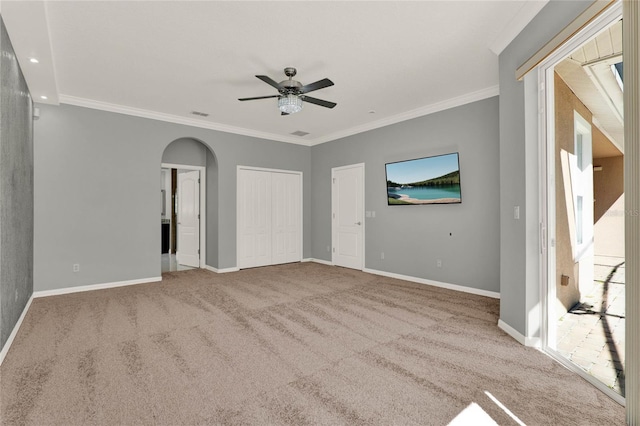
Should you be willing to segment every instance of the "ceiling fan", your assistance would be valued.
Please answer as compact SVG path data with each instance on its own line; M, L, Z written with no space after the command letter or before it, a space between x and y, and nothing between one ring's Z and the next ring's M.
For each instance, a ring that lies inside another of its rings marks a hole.
M326 78L307 85L303 85L299 82L292 79L297 73L296 68L290 67L286 67L283 72L289 78L278 83L269 77L262 75L255 76L278 90L278 94L274 95L245 98L240 98L237 100L243 101L273 98L278 98L278 106L282 115L289 115L301 111L303 106L303 101L328 108L336 107L336 103L323 100L308 96L307 93L334 85L332 81Z

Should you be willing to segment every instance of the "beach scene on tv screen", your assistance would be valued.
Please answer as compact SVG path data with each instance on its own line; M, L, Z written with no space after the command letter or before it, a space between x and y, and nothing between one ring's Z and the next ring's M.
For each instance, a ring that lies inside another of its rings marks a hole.
M388 205L411 205L461 203L460 175L458 153L449 154L386 164Z

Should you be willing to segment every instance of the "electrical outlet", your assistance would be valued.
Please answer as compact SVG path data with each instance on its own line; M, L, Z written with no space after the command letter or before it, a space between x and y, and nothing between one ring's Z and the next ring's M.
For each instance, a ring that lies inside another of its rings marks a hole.
M75 273L80 271L80 264L73 264L73 272Z
M384 252L381 252L381 259L384 260L385 259L385 255Z
M437 262L436 263L438 268L441 268L442 266L442 261L441 259L437 259Z
M330 252L331 250L329 245L327 245L326 248L327 252Z

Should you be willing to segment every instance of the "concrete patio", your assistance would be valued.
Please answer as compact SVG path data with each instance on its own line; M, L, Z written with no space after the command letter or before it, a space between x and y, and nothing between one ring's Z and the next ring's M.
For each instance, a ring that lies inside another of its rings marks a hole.
M564 356L612 389L624 396L625 392L625 375L624 371L625 355L625 269L624 258L596 256L594 263L594 288L582 297L580 302L558 321L557 336L557 350Z

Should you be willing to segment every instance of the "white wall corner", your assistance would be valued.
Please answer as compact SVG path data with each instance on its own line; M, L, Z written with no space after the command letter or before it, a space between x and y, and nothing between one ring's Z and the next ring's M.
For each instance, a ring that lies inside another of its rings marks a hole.
M500 319L498 322L498 327L521 344L525 346L537 348L541 348L541 342L540 338L536 337L527 337L523 335L515 329Z
M226 268L219 269L208 265L204 265L203 269L213 272L217 273L221 273L238 272L240 269L236 267Z

